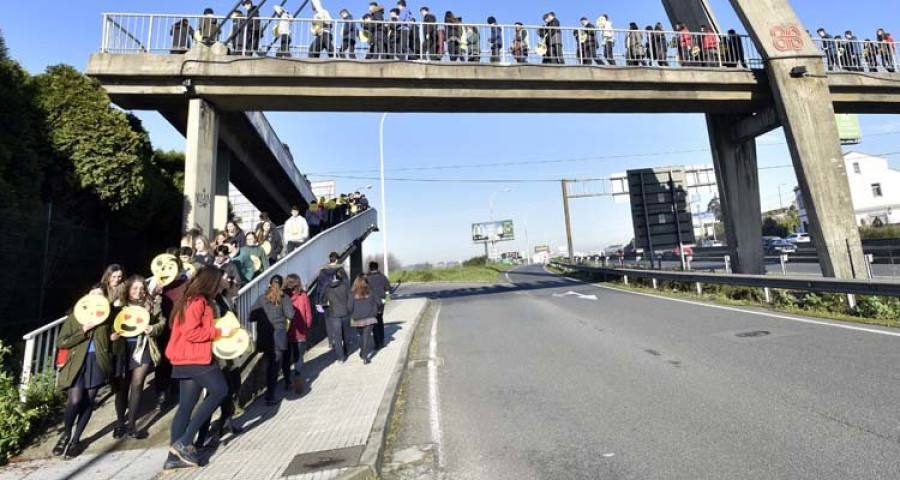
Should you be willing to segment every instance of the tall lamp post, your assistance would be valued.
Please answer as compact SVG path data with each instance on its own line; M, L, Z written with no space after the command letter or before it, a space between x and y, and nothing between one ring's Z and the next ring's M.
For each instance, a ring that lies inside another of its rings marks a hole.
M381 231L383 238L383 267L385 276L389 277L390 269L388 262L387 212L386 209L386 200L384 158L384 126L388 113L386 112L381 116L380 127L380 177L381 199L381 206L382 218Z

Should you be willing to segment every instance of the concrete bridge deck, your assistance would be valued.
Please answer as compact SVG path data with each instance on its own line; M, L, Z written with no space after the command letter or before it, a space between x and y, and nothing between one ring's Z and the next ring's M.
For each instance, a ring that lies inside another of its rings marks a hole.
M638 67L605 67L467 64L387 61L381 62L326 59L281 59L258 57L167 55L92 54L86 72L100 81L116 103L126 108L143 109L183 108L189 94L205 98L223 112L257 110L278 111L519 112L594 113L754 113L773 103L767 76L763 70ZM827 75L836 113L900 113L900 80L888 73L858 73L842 72ZM190 92L183 84L190 79Z

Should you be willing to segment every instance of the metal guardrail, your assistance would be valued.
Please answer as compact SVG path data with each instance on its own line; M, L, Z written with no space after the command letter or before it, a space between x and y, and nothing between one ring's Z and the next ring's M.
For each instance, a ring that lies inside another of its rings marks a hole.
M241 289L234 305L243 327L255 336L255 327L249 320L249 310L252 305L265 291L272 276L277 275L285 276L292 273L299 275L308 287L314 284L320 267L327 263L329 254L333 251L343 255L352 250L356 241L362 240L377 228L377 210L369 209L314 237L265 271ZM53 360L56 354L58 335L65 316L22 336L25 341L21 378L21 385L27 386L32 377L54 370Z
M777 276L726 274L714 274L704 273L595 267L569 264L555 261L550 264L560 268L589 273L606 277L621 278L627 283L633 278L696 284L699 293L703 284L714 284L742 286L765 289L769 299L771 289L778 289L852 295L866 295L900 297L900 282L891 282L867 280ZM851 299L851 304L855 303L855 299Z
M547 28L534 25L492 25L476 23L408 23L334 19L323 21L308 19L259 18L251 24L258 26L251 30L243 17L125 13L104 13L101 53L127 54L132 53L172 54L186 53L196 42L210 44L228 41L229 52L235 55L279 57L327 57L376 61L393 60L487 62L506 64L550 64L678 68L689 67L731 69L763 68L762 58L748 35L721 35L710 32L678 32L667 30L647 30L645 25L636 30L569 27ZM372 34L359 34L367 30L377 32L378 47ZM214 35L212 25L219 27L218 37ZM212 36L203 38L204 31Z

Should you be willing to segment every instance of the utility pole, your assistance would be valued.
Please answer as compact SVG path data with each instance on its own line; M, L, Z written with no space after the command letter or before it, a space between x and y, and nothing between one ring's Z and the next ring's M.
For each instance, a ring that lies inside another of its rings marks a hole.
M569 199L567 190L568 180L561 180L562 193L565 218L565 222L568 250L568 259L571 264L574 258L574 254L571 229L571 224L569 204Z

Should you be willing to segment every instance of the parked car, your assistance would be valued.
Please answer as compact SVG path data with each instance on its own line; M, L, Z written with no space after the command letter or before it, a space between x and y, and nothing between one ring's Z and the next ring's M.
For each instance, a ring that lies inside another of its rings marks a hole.
M795 245L783 239L772 240L766 247L764 251L768 254L773 255L787 254L792 253L796 253L797 249Z
M770 244L776 241L783 240L781 237L773 236L765 236L763 237L762 238L762 245L765 251L765 249L767 249Z
M807 244L811 243L811 238L810 234L806 233L795 233L788 236L785 240L793 244Z
M677 246L672 249L657 253L664 259L681 259L681 249ZM693 256L693 246L684 245L684 256Z

